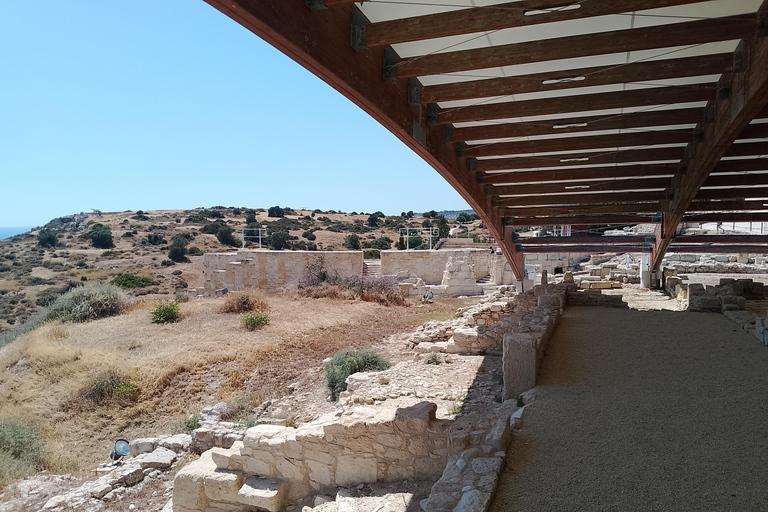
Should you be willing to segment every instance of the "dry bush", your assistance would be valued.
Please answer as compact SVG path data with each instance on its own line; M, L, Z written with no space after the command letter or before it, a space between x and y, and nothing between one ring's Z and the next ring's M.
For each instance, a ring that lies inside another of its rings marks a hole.
M270 312L270 305L263 298L246 294L240 294L227 297L224 304L218 310L219 313L232 313L237 314L249 312Z
M49 341L60 341L69 338L70 334L67 330L59 326L54 326L47 331L46 336Z
M299 288L297 291L298 296L315 299L350 300L355 299L355 293L351 290L339 285L332 285L325 283L316 287L311 287Z

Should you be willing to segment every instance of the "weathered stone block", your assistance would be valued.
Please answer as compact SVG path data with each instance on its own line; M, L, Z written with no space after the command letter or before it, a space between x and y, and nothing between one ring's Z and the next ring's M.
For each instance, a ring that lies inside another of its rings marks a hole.
M336 485L345 486L363 483L371 483L377 480L378 467L375 459L371 457L358 457L346 455L340 455L338 458L335 477Z
M261 479L252 477L247 479L245 483L240 489L238 493L238 502L253 507L266 510L270 512L278 512L282 510L286 495L286 488L284 480L280 479Z

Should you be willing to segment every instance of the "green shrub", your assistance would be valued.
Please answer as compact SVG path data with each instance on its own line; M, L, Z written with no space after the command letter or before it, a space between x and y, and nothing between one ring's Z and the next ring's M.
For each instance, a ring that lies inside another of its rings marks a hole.
M238 246L239 242L232 237L232 230L229 226L223 225L216 234L217 239L221 244L231 246Z
M55 233L48 229L42 229L38 234L38 245L42 247L54 247L58 244L58 239Z
M380 250L374 249L368 249L364 251L364 259L379 259L381 258L381 254Z
M197 247L194 246L187 249L187 255L194 256L200 256L204 254L202 250L201 250Z
M185 420L178 423L174 426L173 433L176 434L186 433L188 434L200 427L201 425L199 417L196 415L192 415Z
M0 487L12 480L30 475L44 468L45 460L42 437L36 429L14 422L2 421L0 425Z
M244 314L242 318L242 323L245 328L249 331L253 331L260 328L265 325L269 324L270 318L268 314L264 312L258 311L253 312L249 312Z
M171 260L167 259L161 261L161 266L165 266L166 267L175 265L175 263Z
M0 264L0 272L9 272L11 271L11 267L5 264Z
M151 279L133 274L119 274L110 282L113 284L121 288L129 289L136 288L141 288L151 286L155 284Z
M334 400L338 398L339 393L346 390L347 385L346 382L347 377L355 373L367 371L379 371L388 369L391 365L388 361L384 359L375 352L371 350L363 350L361 351L341 351L336 353L331 360L325 364L325 374L328 388Z
M187 252L186 245L184 245L174 242L171 246L168 253L168 258L175 262L185 262L189 260L186 257Z
M44 290L39 293L37 298L35 304L42 307L47 307L54 303L62 294L61 290L55 287L51 287Z
M167 241L161 234L155 233L149 233L147 236L147 242L151 245L161 245L167 243Z
M104 249L109 249L114 247L114 243L112 233L109 227L99 223L92 226L90 231L85 235L85 238L90 239L93 247Z
M83 399L98 405L112 398L122 399L126 399L130 401L135 401L139 393L139 388L123 376L115 369L110 369L99 375L85 388L81 391L79 396Z
M59 319L63 321L81 322L118 315L122 312L124 307L127 302L127 298L120 288L111 284L96 283L79 286L70 290L57 299L50 308L47 315L47 319Z
M178 322L181 318L179 308L179 304L176 302L165 302L157 305L151 314L151 319L152 323L157 323L162 324Z

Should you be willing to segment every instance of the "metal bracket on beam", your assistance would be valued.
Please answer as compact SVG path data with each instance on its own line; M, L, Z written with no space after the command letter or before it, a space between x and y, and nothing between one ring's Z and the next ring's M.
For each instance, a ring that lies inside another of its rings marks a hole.
M768 36L768 11L764 11L762 12L758 12L757 17L757 29L756 33L757 37L764 37Z
M494 207L498 207L499 201L499 196L492 196L491 199L491 205Z
M695 157L697 144L694 142L690 142L685 148L685 159L686 161L690 161L694 159Z
M427 147L427 131L418 121L414 120L413 123L413 138L420 143L423 147Z
M465 158L466 154L467 144L463 142L458 142L456 145L456 154L457 158Z
M481 172L477 173L476 174L476 183L479 184L484 184L484 181L485 173Z
M724 101L722 100L727 100L730 96L731 91L731 87L730 83L718 82L716 86L716 94L717 100Z
M408 95L408 104L412 106L420 105L420 93L422 85L418 79L414 78L410 78L409 82Z
M366 40L366 26L369 22L369 21L357 6L353 6L352 13L352 22L350 28L350 43L353 49L358 50L362 50L367 49Z
M494 189L493 185L487 184L485 185L484 186L484 191L487 197L488 196L493 196Z
M326 9L327 7L325 5L324 0L305 0L305 3L307 7L313 11L317 11Z
M446 124L445 126L444 124L443 134L443 138L444 142L449 143L453 142L454 138L454 125L450 124Z
M506 212L504 207L499 207L501 208L497 208L497 213L498 217L502 218L506 218Z
M738 45L733 55L733 61L734 71L741 73L745 72L749 69L750 57L749 49L745 41L743 39Z
M715 108L714 104L710 102L705 106L704 113L704 123L709 124L714 123L715 119Z
M436 126L439 124L438 117L439 111L439 107L437 103L428 103L427 106L427 124L431 126Z
M384 50L383 72L383 76L386 81L397 81L397 67L400 59L398 54L389 46L386 46Z
M473 157L471 157L467 159L467 171L471 174L473 174L478 171L476 171L477 159Z
M703 142L705 136L705 132L704 127L698 124L694 127L693 136L693 140L698 143Z

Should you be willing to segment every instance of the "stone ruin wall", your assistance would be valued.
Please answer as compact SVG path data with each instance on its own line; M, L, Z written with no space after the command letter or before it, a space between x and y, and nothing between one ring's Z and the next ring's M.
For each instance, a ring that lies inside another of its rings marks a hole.
M386 250L381 252L381 259L382 275L389 275L414 274L423 280L426 285L442 285L444 271L449 260L462 256L466 262L474 268L474 279L477 281L492 274L492 281L498 284L510 284L495 280L492 272L500 277L504 268L498 269L506 264L504 257L493 253L488 249L445 249L447 250L409 251Z
M303 251L242 250L230 253L206 253L203 258L203 272L205 279L204 295L211 296L218 290L225 288L231 291L249 288L258 288L270 291L277 291L287 288L297 288L308 264L313 262L320 256L324 257L326 267L335 269L340 275L362 275L363 253L359 251L331 251L327 252Z

